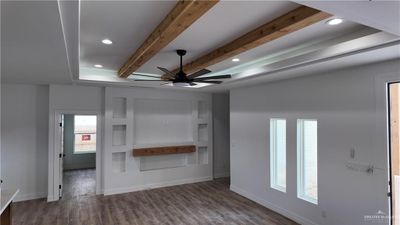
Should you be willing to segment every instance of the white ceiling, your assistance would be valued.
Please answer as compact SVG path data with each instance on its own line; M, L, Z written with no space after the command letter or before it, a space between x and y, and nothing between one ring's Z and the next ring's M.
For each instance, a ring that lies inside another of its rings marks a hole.
M1 1L1 73L3 81L12 82L35 83L70 83L71 79L62 29L57 1L43 1L39 2L33 1Z
M381 30L400 36L400 0L347 0L346 1L340 0L324 0L314 1L294 0L295 2L327 12L348 20L350 20Z
M177 1L92 1L82 0L80 12L80 67L92 67L96 64L102 64L105 69L118 70L129 57L140 45L175 5ZM100 42L106 38L111 39L114 43L111 45L105 45Z
M292 79L298 77L310 75L318 75L325 74L328 72L346 68L364 65L368 65L385 61L393 60L397 60L396 62L399 66L400 70L400 44L379 48L374 48L370 50L361 52L354 54L347 54L341 57L335 57L329 60L324 60L314 63L306 64L299 66L295 66L288 68L264 73L244 79L233 81L220 86L215 85L204 88L203 91L216 92L226 91L235 88L269 82L272 82L287 79Z
M116 77L116 71L152 31L174 6L176 1L96 1L82 0L60 1L58 5L56 0L48 1L1 1L1 25L2 81L28 83L57 83L86 82L107 85L151 86L158 87L158 83L140 83ZM377 32L358 23L386 30L395 34L398 21L392 21L399 15L400 9L394 9L397 3L383 3L365 4L365 2L347 4L331 1L311 1L304 4L332 13L347 20L339 26L331 27L321 22L239 55L240 63L233 63L230 59L209 67L214 72L239 73L252 67L259 66L272 58L278 59L284 55L310 51L329 47L326 43L334 42L364 33L367 34ZM160 66L172 69L178 65L178 59L174 52L175 49L184 48L188 50L186 62L197 57L290 10L300 5L286 1L221 1L153 58L137 71L144 73L161 74L155 67ZM383 51L371 58L363 57L367 52L354 55L345 63L337 64L335 68L373 62L400 57L394 53L400 49L393 48ZM254 81L270 81L257 75L254 79L248 78L202 88L201 91L215 91L250 84ZM115 43L107 46L100 43L103 38L111 38ZM103 64L105 69L93 69L93 64ZM78 77L93 77L87 81L77 81ZM329 67L317 67L321 71ZM379 9L388 9L383 14ZM281 70L280 77L291 77L283 75ZM304 71L311 67L306 65ZM378 9L373 15L373 9ZM369 16L374 19L364 19ZM387 27L382 26L384 21ZM269 77L275 77L268 73ZM339 61L335 59L332 63Z
M81 14L80 44L81 48L81 67L93 68L94 64L102 64L106 70L117 71L122 65L176 3L170 2L160 4L154 1L144 2L119 2L110 4L106 2L94 2L82 1ZM184 63L195 59L263 24L299 6L298 4L286 1L221 1L212 8L173 41L140 68L137 73L162 74L156 67L161 66L172 70L178 66L179 59L175 52L176 49L185 49L189 52L184 58ZM313 41L319 41L356 30L364 27L347 20L342 26L330 27L322 22L291 34L270 43L265 44L257 48L239 55L241 59L240 63L234 63L229 59L210 67L214 71L218 71L249 62L284 49ZM114 43L108 46L101 44L103 38L110 38ZM154 7L155 3L159 7ZM126 13L128 10L131 14Z

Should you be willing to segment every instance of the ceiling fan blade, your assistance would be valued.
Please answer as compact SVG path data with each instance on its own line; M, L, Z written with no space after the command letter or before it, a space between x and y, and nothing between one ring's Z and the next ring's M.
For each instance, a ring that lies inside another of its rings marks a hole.
M170 77L172 78L175 77L175 73L174 75L172 72L165 68L161 67L157 67L158 69L165 73Z
M211 72L211 71L207 69L203 69L201 70L186 76L189 78L195 78Z
M200 83L207 83L216 84L220 84L223 82L221 81L195 81L193 82Z
M139 74L135 74L135 73L132 75L137 76L148 77L155 78L159 78L159 79L162 77L158 76L149 75Z
M193 79L196 80L207 80L220 79L224 79L231 78L231 75L217 75L219 76L204 77Z
M134 81L152 81L163 82L164 81L165 83L165 80L150 80L138 79L134 79Z

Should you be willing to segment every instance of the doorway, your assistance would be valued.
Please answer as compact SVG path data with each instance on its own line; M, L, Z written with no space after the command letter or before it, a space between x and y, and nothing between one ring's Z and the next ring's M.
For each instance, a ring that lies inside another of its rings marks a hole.
M61 131L60 155L59 172L60 178L59 199L70 199L82 196L90 196L96 194L96 153L98 152L97 133L97 115L91 115L87 114L83 115L77 114L61 114L61 121L60 125Z
M390 176L391 199L392 225L400 225L400 123L400 82L397 82L388 84L389 106L389 129L390 163Z

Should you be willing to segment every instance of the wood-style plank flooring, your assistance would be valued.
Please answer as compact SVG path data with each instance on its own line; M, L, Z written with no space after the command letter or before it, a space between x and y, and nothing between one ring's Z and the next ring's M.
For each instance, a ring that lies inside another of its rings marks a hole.
M229 179L219 179L213 181L175 186L108 196L85 196L69 199L64 199L57 202L48 203L44 200L36 200L14 203L14 219L13 225L162 225L204 225L208 224L249 225L296 225L298 224L233 192L229 190Z
M80 170L72 170L64 171L63 176L63 199L65 200L83 196L91 196L95 195L96 183L96 169L82 169Z

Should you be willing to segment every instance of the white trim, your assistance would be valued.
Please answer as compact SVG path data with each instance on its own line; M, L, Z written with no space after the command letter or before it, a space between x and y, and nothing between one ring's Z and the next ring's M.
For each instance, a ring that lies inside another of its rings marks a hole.
M304 186L304 179L305 181L304 175L305 171L304 164L305 164L304 159L304 123L305 121L309 121L316 122L317 124L317 157L318 155L318 120L316 119L297 119L297 148L296 146L297 152L297 196L298 198L314 204L318 206L318 158L317 161L317 198L314 198L305 194Z
M62 114L95 115L97 116L97 138L96 149L99 149L96 153L96 194L102 194L102 163L102 122L102 112L95 110L73 110L55 109L52 116L50 112L50 121L53 120L54 124L49 123L49 151L48 166L49 170L48 177L48 189L47 202L60 200L57 193L58 187L61 182L59 182L60 178L59 171L59 159L58 155L60 150L58 145L57 145L59 137L59 132L57 132L59 125L58 119ZM50 134L53 129L53 135Z
M386 170L387 180L389 183L390 179L389 153L390 155L389 143L390 139L388 133L389 135L389 129L388 96L388 83L400 81L400 74L394 75L390 72L378 75L379 76L374 77L375 81L375 132L374 139L372 143L376 144L372 147L375 149L380 149L384 146L386 153ZM388 213L391 217L392 214L391 210L391 197L387 197L388 201L387 200ZM379 112L383 109L385 114L383 117ZM389 184L387 185L388 193L390 190ZM383 133L384 137L380 139Z
M280 207L264 199L262 199L253 194L242 189L238 187L231 185L230 190L257 203L261 205L290 219L302 225L319 225L299 215Z
M46 193L42 192L40 193L33 193L21 195L18 194L13 201L14 202L18 202L31 200L38 199L46 198Z
M269 121L269 130L270 128L269 137L270 146L269 144L270 169L270 187L279 191L286 193L286 182L285 182L285 186L282 186L278 185L277 178L277 172L278 174L277 167L277 145L276 141L277 137L277 127L278 121L283 121L284 123L284 141L285 147L284 145L285 159L285 168L287 168L287 163L286 154L287 150L286 146L287 142L286 143L287 135L287 130L286 132L287 126L286 119L284 118L270 118ZM287 175L285 172L285 181L286 179Z
M57 9L59 14L61 29L63 37L64 43L64 47L66 54L68 68L69 74L71 81L75 80L74 79L72 72L69 52L68 51L68 46L66 37L65 32L65 26L63 20L62 12L60 4L60 0L58 0L57 3Z
M138 185L129 187L117 188L110 189L106 190L104 190L104 195L109 195L126 193L131 192L146 190L158 188L173 186L185 184L202 182L209 181L213 179L212 177L202 177L198 178L194 178L184 179L172 181L156 183L143 185Z
M0 190L1 194L0 195L1 197L4 193L6 196L4 196L7 200L6 202L4 198L2 200L2 204L0 206L0 216L8 206L14 201L15 201L16 196L18 195L19 191L18 189L11 192L3 189L4 190Z

